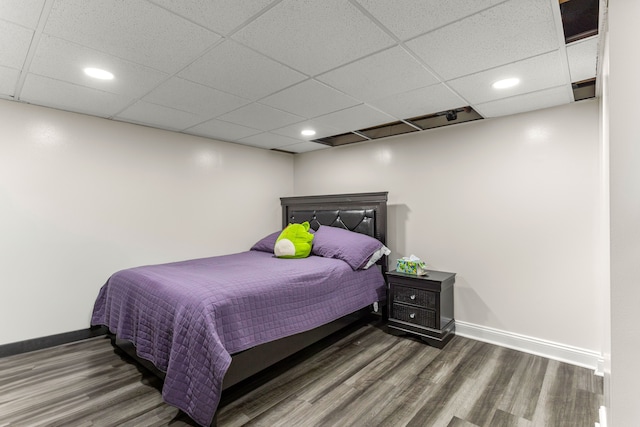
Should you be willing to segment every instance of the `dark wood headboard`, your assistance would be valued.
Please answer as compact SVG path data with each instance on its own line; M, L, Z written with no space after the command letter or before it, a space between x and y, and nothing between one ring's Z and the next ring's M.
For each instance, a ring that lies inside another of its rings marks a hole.
M377 192L373 193L362 193L327 195L288 197L281 197L282 213L282 224L284 228L290 223L299 223L308 221L313 229L317 230L320 225L338 227L369 235L386 245L387 227L387 206L388 192ZM383 257L383 272L386 271L386 257Z
M289 197L281 197L281 202L283 215L282 220L283 227L293 222L300 222L309 221L312 227L317 230L320 225L334 226L370 235L386 244L387 200L388 192L378 192L374 193L363 193L309 196Z

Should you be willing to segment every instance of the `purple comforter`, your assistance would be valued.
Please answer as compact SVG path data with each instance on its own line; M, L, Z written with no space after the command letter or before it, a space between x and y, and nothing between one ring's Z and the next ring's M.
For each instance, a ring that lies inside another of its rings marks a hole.
M210 425L220 398L223 378L230 364L232 354L266 342L315 328L384 298L385 292L384 280L378 268L354 272L344 261L314 256L303 259L278 259L268 252L250 251L237 254L128 269L115 273L100 290L93 312L91 325L105 325L119 338L134 342L138 356L149 360L166 375L162 392L164 401L181 409L202 425Z

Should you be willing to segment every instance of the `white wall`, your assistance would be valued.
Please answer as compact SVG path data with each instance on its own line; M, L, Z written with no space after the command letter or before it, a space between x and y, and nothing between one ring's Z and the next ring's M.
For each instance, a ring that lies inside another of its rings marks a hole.
M127 267L243 251L260 238L279 227L281 219L279 197L293 194L293 155L279 153L7 101L0 101L0 326L0 344L8 343L87 328L93 303L99 288L113 272ZM250 208L258 207L263 214L257 217Z
M640 366L637 361L640 351L640 130L637 117L640 88L640 58L637 54L637 42L633 36L638 30L638 19L640 15L640 4L637 0L609 1L608 39L609 43L609 64L610 70L606 98L608 105L610 161L610 230L611 244L610 249L611 263L611 368L607 393L605 397L609 407L609 426L640 426L640 411L638 385L640 381Z
M360 144L293 156L6 101L0 101L0 274L0 325L17 324L20 328L0 328L0 344L86 328L95 295L108 276L116 270L137 265L224 254L244 250L262 235L280 225L279 196L390 190L389 245L393 250L392 258L413 253L423 257L432 268L457 272L456 320L597 352L602 351L601 286L597 282L599 198L598 102L590 101L498 119L486 120ZM257 218L244 209L227 210L249 204L261 206L268 214Z
M480 121L354 145L296 155L294 168L295 194L313 194L389 190L389 246L393 251L392 258L414 254L424 258L432 269L456 272L455 320L600 353L602 339L599 300L601 293L595 274L599 263L596 247L598 243L599 159L598 103L595 99L519 115Z

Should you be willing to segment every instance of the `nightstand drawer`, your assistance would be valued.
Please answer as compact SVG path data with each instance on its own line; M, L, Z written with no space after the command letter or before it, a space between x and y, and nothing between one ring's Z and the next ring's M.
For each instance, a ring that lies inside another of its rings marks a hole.
M436 319L435 312L430 310L409 306L408 305L393 303L392 312L391 316L395 319L414 324L431 328L435 328L436 324Z
M395 284L393 287L392 296L392 303L401 302L431 309L436 309L436 293L425 290L407 287Z

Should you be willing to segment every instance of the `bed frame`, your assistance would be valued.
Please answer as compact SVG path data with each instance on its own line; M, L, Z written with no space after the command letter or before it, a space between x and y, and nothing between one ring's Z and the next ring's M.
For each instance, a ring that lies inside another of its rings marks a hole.
M300 223L308 220L312 229L317 230L320 225L338 227L373 236L386 245L386 215L387 191L377 193L367 193L315 196L289 197L281 198L283 227L293 222ZM360 319L371 311L366 308L361 312L356 312L309 331L267 343L233 355L231 364L223 380L223 390L239 382ZM386 257L383 257L379 263L384 274L387 268Z
M315 196L281 197L283 228L290 223L308 221L313 229L317 230L320 225L338 227L373 236L386 245L387 223L387 192L344 194ZM223 390L227 389L286 358L355 322L371 315L371 308L366 307L362 309L314 329L260 345L232 355L232 361L223 381ZM148 361L137 357L133 344L116 338L114 343L141 364L162 378L164 374L158 370ZM385 256L378 263L383 273L387 271L387 261ZM384 305L387 301L380 301L379 304ZM216 424L216 417L212 425Z

